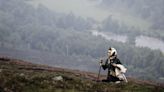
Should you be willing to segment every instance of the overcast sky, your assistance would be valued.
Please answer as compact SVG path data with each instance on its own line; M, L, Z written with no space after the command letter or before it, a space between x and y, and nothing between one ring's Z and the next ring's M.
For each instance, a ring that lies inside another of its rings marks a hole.
M75 14L79 16L86 17L91 17L99 21L103 20L105 18L109 15L111 14L111 13L101 9L101 8L96 7L96 5L97 5L102 1L100 0L35 0L35 4L39 4L40 3L44 5L45 5L52 10L54 10L58 12L62 12L67 13L73 12Z

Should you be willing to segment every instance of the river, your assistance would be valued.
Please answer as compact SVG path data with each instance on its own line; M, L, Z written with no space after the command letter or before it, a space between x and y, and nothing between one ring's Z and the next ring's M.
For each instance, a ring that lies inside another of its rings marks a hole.
M164 41L161 40L156 38L146 36L140 35L142 36L138 36L136 37L135 46L140 47L147 47L154 50L157 49L163 52L164 54ZM112 40L124 43L127 41L128 37L125 35L120 35L108 32L102 32L95 30L91 30L92 35L100 37L102 37L107 40Z

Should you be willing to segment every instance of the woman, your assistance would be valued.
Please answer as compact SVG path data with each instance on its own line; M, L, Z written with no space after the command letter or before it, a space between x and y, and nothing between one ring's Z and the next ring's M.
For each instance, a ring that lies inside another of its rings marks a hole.
M104 70L108 69L107 79L101 81L106 82L112 82L121 83L119 82L125 80L127 82L126 78L123 73L127 72L126 71L126 68L122 65L120 61L117 57L117 52L115 48L109 48L108 51L108 57L104 65L103 62L100 62L100 64Z

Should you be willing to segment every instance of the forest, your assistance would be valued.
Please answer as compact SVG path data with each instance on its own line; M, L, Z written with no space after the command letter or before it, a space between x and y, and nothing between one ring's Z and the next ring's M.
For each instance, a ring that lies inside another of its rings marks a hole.
M68 14L56 12L49 9L40 3L37 8L27 2L31 0L0 0L0 49L6 48L14 50L24 51L24 53L31 51L40 51L40 53L52 53L44 56L38 57L34 60L38 63L37 59L41 58L43 64L56 65L73 68L80 69L87 71L97 72L98 67L100 58L106 59L107 51L108 47L115 47L118 51L118 56L123 63L128 69L127 76L131 76L137 78L145 80L152 80L160 82L164 82L164 54L159 50L152 50L148 48L144 47L135 47L134 37L140 35L144 35L152 37L156 37L164 40L163 23L164 6L162 6L163 0L156 1L152 0L151 1L145 0L125 0L123 1L126 7L130 8L132 14L137 13L139 17L145 18L149 21L153 21L154 25L153 23L149 30L141 30L137 28L131 27L124 24L120 24L117 20L115 20L110 16L101 23L102 27L98 29L101 31L109 31L118 34L126 34L129 41L125 43L113 41L114 40L108 41L100 37L96 37L91 34L89 30L93 28L91 27L98 22L92 18L85 18L78 16L71 12ZM137 5L139 3L145 4L145 2L149 2L146 8L150 10L146 12L142 9L146 7L139 7ZM106 7L111 4L112 0L102 0L102 6ZM116 0L112 3L120 4ZM33 59L31 54L28 59ZM134 13L133 11L139 11ZM157 29L159 31L153 31ZM23 57L28 57L26 56L20 56ZM50 58L47 57L54 57Z

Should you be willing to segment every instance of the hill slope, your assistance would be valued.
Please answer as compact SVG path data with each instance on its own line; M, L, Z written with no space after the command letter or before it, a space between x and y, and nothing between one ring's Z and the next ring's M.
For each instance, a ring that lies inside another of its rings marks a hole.
M164 86L157 84L149 82L141 81L135 79L129 78L128 77L129 82L127 84L123 83L119 84L111 83L105 83L92 81L97 78L97 74L96 74L89 72L74 70L59 68L51 67L44 65L39 65L30 63L25 61L13 59L2 57L0 57L0 92L66 92L73 92L82 91L87 92L85 91L94 92L143 92L155 92L153 91L160 92L164 92ZM102 74L101 78L105 77Z

